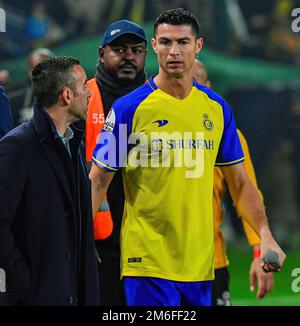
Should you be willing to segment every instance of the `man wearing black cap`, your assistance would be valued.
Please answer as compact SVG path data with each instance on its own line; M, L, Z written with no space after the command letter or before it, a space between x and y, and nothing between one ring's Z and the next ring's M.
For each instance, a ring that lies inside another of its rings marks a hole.
M92 79L88 81L87 86L92 91L92 96L89 102L89 108L86 123L86 158L87 162L91 162L92 154L95 147L97 138L103 127L105 119L114 101L118 98L130 92L145 83L146 77L144 69L146 54L146 46L147 42L145 33L140 26L132 22L125 20L120 20L109 25L104 34L102 44L99 48L99 59L96 71L96 76ZM124 206L124 195L122 177L121 172L117 172L107 192L107 198L103 202L94 218L94 232L96 241L96 245L101 261L99 266L101 302L102 305L125 305L125 299L122 286L120 279L120 258L119 235Z

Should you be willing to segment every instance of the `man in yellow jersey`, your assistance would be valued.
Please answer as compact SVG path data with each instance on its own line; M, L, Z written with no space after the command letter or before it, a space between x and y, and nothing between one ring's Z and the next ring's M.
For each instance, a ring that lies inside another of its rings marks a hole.
M213 206L212 202L214 165L220 166L237 208L261 238L261 258L270 249L278 253L280 259L275 266L261 262L266 272L280 269L285 259L285 255L271 234L263 205L256 188L252 184L247 175L243 163L244 157L238 136L232 111L226 101L212 90L193 81L193 66L196 55L200 52L203 40L199 35L199 24L194 15L182 9L172 9L160 14L154 25L154 37L151 41L154 50L158 55L159 73L155 78L150 77L147 83L126 96L120 98L113 104L95 148L90 176L92 183L93 211L95 213L116 171L122 167L125 192L125 211L122 222L121 241L121 275L123 279L127 305L175 306L186 305L211 305L211 287L214 276Z
M222 207L222 200L227 188L227 187L224 177L220 168L216 167L214 177L213 200L214 226L215 254L214 265L215 263L215 279L212 286L212 305L227 306L231 305L231 300L229 288L229 272L227 267L229 263L227 257L224 237L221 229L221 225L223 221L224 213ZM253 248L253 260L251 264L249 273L250 281L250 290L253 291L257 280L258 284L257 298L262 298L269 292L272 290L274 283L273 273L264 273L260 266L260 240L254 230L250 227L246 221L242 219L244 230L249 243ZM249 178L252 182L254 186L258 189L254 168L252 163L247 142L240 130L238 130L238 134L244 154L244 165ZM208 78L207 69L203 63L196 59L193 68L193 74L194 78L198 83L211 88L211 84Z

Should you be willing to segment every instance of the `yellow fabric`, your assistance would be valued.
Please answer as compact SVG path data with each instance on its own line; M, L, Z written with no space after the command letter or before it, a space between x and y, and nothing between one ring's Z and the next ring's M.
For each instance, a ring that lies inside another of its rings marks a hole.
M223 175L220 168L216 167L214 177L213 202L214 226L215 254L214 265L215 263L215 269L222 268L228 266L229 262L227 257L224 237L221 230L221 225L223 221L224 216L222 206L222 199L227 188ZM245 161L244 162L245 168L248 175L254 186L258 189L257 181L248 146L247 141L239 129L238 132L239 138L243 149ZM251 228L247 222L242 219L243 227L249 243L252 247L253 245L260 244L260 240L255 231ZM260 191L260 193L262 200L264 199Z
M200 281L213 279L213 234L212 205L204 204L211 202L211 193L213 185L212 175L217 154L223 131L223 111L220 104L208 98L205 93L193 88L189 96L183 100L178 100L159 90L154 92L142 102L136 111L132 124L137 132L141 130L151 139L151 133L155 132L180 133L178 136L174 135L172 144L179 144L184 132L191 131L191 139L199 139L197 133L202 122L204 113L209 111L209 118L215 123L212 133L201 127L208 145L204 147L205 167L203 177L186 179L186 170L193 170L186 167L168 168L150 166L146 168L127 166L123 174L126 197L126 215L123 219L122 232L122 261L121 276L130 276L157 277L178 281ZM162 117L170 122L162 129L154 122ZM142 262L138 264L130 263L130 259L142 257ZM169 140L159 136L163 141L164 146L169 144ZM170 161L174 163L174 149L170 154ZM138 239L137 234L144 234L143 238ZM182 215L190 221L182 220ZM191 152L197 152L192 147ZM156 215L161 215L159 220Z
M122 220L121 237L121 276L155 277L184 282L210 280L214 278L213 206L212 204L214 164L230 164L244 160L243 154L231 109L223 99L211 90L196 83L187 97L181 100L173 97L159 89L150 77L148 83L129 94L117 100L108 116L93 155L94 164L109 171L122 168L125 194L125 213ZM127 146L126 136L129 136L128 141L131 146Z
M153 132L161 132L160 127L152 122L162 118L168 121L162 130L169 134L175 132L181 134L173 136L172 141L159 136L162 140L162 151L160 155L164 155L164 148L172 143L172 147L179 144L184 133L188 130L191 134L191 139L199 139L197 133L200 129L203 133L204 139L199 141L204 152L204 167L203 175L199 178L186 178L187 168L183 166L174 169L153 167L141 168L127 166L123 172L126 197L126 215L123 220L122 231L122 261L121 276L130 276L157 277L178 281L200 281L213 279L213 233L212 206L211 202L213 182L211 177L224 127L222 106L211 99L204 93L194 87L189 96L183 100L178 100L159 90L155 91L140 104L133 118L132 125L135 131L143 131L150 138ZM203 127L204 116L207 112L214 125L212 132ZM175 151L170 150L170 159L173 166ZM138 263L130 263L131 259L139 259L143 260ZM192 146L191 151L195 158L196 151ZM138 239L138 234L144 234L143 238ZM156 215L161 215L159 220Z

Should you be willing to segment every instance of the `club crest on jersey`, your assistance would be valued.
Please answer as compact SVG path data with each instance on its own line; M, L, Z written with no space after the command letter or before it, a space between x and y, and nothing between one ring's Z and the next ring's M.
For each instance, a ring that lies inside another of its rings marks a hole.
M209 131L212 131L213 129L213 122L209 119L208 114L205 113L203 116L204 117L203 124L205 128Z
M111 133L112 133L115 125L115 118L116 120L115 114L113 109L111 109L108 114L106 119L105 122L103 129L108 132Z

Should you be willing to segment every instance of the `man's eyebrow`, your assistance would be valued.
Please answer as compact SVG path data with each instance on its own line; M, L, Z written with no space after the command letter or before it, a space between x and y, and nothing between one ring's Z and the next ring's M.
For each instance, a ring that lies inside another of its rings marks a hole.
M111 46L113 47L121 47L125 48L130 47L145 47L145 43L143 42L140 42L138 43L121 44L117 44Z
M182 41L189 40L192 38L185 36L187 37L184 37L180 38L174 40L176 41ZM161 37L157 39L160 41L171 41L171 39L166 37Z
M181 41L190 40L190 37L185 37L177 39L177 41Z
M170 41L170 39L166 37L159 37L158 40L162 41L163 40Z
M133 47L145 47L145 43L143 42L139 43L132 44L129 46Z

